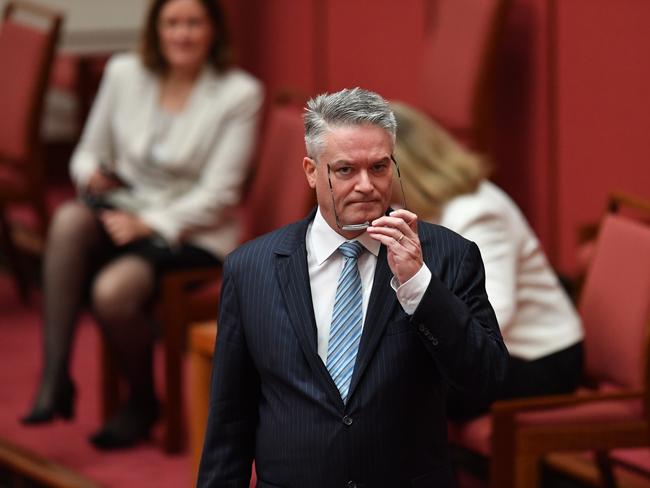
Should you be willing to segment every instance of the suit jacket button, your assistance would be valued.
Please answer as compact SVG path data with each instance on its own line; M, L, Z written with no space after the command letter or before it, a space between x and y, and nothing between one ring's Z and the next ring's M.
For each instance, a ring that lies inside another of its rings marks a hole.
M343 417L343 423L347 426L348 426L352 425L353 421L353 420L349 415L348 417L347 415Z
M431 342L434 346L438 345L439 342L438 341L435 337L431 337Z
M421 332L424 332L426 329L424 325L425 324L420 323L418 326L418 330Z
M357 488L357 484L353 481L348 481L347 486L347 488Z

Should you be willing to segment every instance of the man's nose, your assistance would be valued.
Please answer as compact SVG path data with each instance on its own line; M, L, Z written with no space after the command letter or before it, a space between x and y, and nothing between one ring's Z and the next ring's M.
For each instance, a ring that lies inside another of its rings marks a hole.
M361 170L358 174L357 181L356 179L355 189L360 192L364 192L364 193L372 191L374 189L374 185L369 174L367 170Z

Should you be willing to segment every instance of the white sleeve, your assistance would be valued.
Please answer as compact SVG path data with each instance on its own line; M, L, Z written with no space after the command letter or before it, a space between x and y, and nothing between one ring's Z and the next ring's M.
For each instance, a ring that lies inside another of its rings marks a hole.
M424 262L418 272L405 283L400 284L395 276L391 279L390 285L396 293L399 302L403 309L408 315L412 315L415 311L420 303L428 287L431 280L431 272Z
M101 164L110 165L114 161L113 140L111 125L112 112L115 108L115 94L117 90L115 76L115 58L112 58L107 65L80 140L72 156L71 163L71 175L73 180L78 188L84 188L94 172Z
M518 257L517 242L508 221L507 216L494 212L480 214L465 223L462 227L453 229L462 236L476 243L480 251L485 268L486 288L489 300L495 312L500 327L503 332L512 323L516 309L517 269Z

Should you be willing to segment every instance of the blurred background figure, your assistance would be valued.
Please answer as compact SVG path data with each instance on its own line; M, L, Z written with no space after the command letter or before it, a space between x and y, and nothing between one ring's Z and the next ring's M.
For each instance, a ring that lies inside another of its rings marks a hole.
M565 393L574 391L581 378L583 329L577 313L546 258L535 235L515 203L500 189L488 180L490 166L479 156L466 150L438 125L424 114L402 103L391 103L399 126L395 156L399 164L409 209L417 214L420 219L440 224L457 232L478 245L485 265L487 294L496 314L503 336L511 356L507 379L498 399ZM459 420L477 416L487 411L490 406L473 400L470 392L451 391L449 398L449 416ZM403 201L397 184L394 189L393 202L398 205Z
M74 414L75 387L69 373L69 360L78 314L89 298L93 313L117 359L129 389L128 400L90 440L96 447L104 449L126 447L146 437L160 413L152 378L152 348L155 331L150 308L160 277L166 270L216 264L236 246L239 232L233 209L238 202L254 144L263 97L261 84L247 73L228 66L229 45L222 11L215 0L153 0L143 33L140 53L115 55L109 63L80 142L72 157L71 172L80 198L59 207L51 225L44 258L44 352L43 369L33 407L21 421L26 424L42 424L58 417L69 418Z

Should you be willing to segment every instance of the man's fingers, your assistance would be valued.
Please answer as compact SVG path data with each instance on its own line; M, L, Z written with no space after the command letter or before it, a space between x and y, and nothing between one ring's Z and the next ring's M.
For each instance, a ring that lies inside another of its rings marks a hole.
M384 228L393 229L398 231L402 233L411 238L415 237L416 233L412 227L404 220L401 218L389 216L383 216L378 219L374 220L370 229L375 228L375 229ZM399 237L399 232L396 236Z
M390 217L394 217L402 219L411 229L415 232L417 228L417 215L409 210L404 209L400 209L394 211L389 214Z

